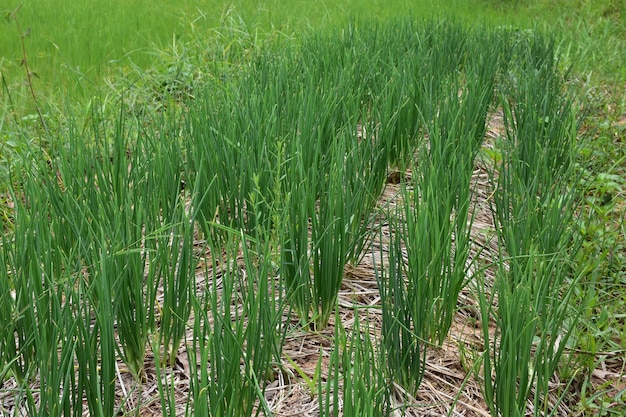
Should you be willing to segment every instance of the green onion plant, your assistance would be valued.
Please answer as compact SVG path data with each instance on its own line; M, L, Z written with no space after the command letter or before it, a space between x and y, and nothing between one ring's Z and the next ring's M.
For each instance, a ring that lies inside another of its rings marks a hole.
M341 350L341 363L343 375L343 396L342 400L344 416L387 416L392 414L391 395L391 386L388 380L384 364L386 360L378 346L378 341L374 339L369 328L369 324L361 322L361 313L355 308L354 325L348 338L345 329L338 339L336 348Z
M569 303L577 275L574 261L579 243L571 224L579 197L573 186L576 180L572 162L575 154L578 123L570 99L564 89L553 42L536 34L518 40L512 54L514 58L508 85L503 86L505 93L500 100L504 115L505 135L501 143L502 162L493 177L495 187L493 209L500 247L493 294L486 295L479 291L485 338L490 338L483 356L485 397L493 415L523 416L531 402L534 415L550 415L557 408L549 401L550 381L556 370L577 318ZM491 335L488 324L489 319L495 320L496 334Z
M268 412L263 393L266 381L271 377L273 364L280 352L281 334L282 303L277 303L273 293L275 287L281 288L274 278L275 268L264 243L252 240L232 230L231 238L226 244L213 247L211 261L207 267L207 276L213 278L208 281L205 296L192 296L194 307L193 338L188 347L192 369L198 369L191 375L195 412L199 415L224 416L251 416L257 405L261 411ZM243 258L242 265L235 261L240 250ZM226 251L226 258L222 260L222 250Z

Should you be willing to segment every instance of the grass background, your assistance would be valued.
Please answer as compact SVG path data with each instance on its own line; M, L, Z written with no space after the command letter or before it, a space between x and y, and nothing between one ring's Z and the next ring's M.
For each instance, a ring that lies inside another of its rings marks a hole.
M528 28L537 27L557 32L563 40L562 50L584 75L590 73L612 83L617 83L626 78L624 66L626 55L623 39L626 34L624 2L620 0L589 1L585 0L532 1L528 0L509 1L481 0L474 1L454 0L441 1L421 0L307 1L303 0L269 1L150 1L144 0L99 2L93 1L60 3L48 0L27 1L9 0L3 3L3 12L15 11L23 32L28 34L25 39L30 67L37 75L36 88L48 96L57 95L71 99L89 97L103 85L103 79L126 75L135 65L145 70L156 64L159 57L154 50L166 50L176 43L194 44L215 34L226 16L237 16L251 33L265 34L276 31L291 35L310 28L332 27L354 18L375 17L382 19L405 16L426 17L445 15L463 20ZM0 69L5 80L11 86L19 85L24 76L21 66L22 54L17 26L10 19L1 24L3 35L0 39ZM3 91L2 99L6 100L7 91Z

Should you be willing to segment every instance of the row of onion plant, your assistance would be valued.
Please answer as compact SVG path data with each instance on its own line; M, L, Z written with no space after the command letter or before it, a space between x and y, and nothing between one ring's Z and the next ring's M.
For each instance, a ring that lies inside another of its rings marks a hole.
M479 291L484 338L491 341L484 346L483 363L485 397L493 415L523 416L530 405L534 415L551 415L557 412L559 398L549 399L551 379L556 371L576 322L577 313L569 303L576 280L575 258L579 242L578 235L572 226L576 205L580 198L574 186L576 182L574 163L578 125L571 97L567 94L557 67L558 63L554 43L535 35L517 41L512 51L513 65L509 69L500 100L503 110L505 131L497 147L501 162L493 179L494 189L493 210L499 244L499 258L495 271L495 282L491 295ZM495 320L495 335L489 327L489 320Z
M501 67L499 55L504 44L490 32L478 33L473 42L461 42L457 32L452 31L450 40L434 47L442 49L448 46L449 50L431 51L432 64L444 67L432 69L433 74L447 74L443 77L431 76L415 81L421 98L419 110L420 137L414 139L413 154L407 155L405 165L412 168L412 176L401 188L401 202L395 212L390 213L394 233L389 246L389 269L379 271L379 285L383 298L383 342L389 358L390 370L404 386L413 390L418 388L425 370L426 349L430 343L441 345L447 336L457 309L458 296L470 279L471 262L469 256L471 242L472 210L470 206L472 191L471 179L475 168L475 159L482 145L488 113L493 102L494 87ZM440 61L441 56L457 57L467 54L466 59L459 59L456 65L463 63L463 73L445 69L449 62ZM494 46L486 52L479 49L482 42Z
M35 161L26 168L25 185L13 195L17 203L15 229L12 239L3 241L3 264L7 269L5 285L11 288L6 310L12 314L11 327L3 331L3 351L12 376L22 381L27 407L35 402L30 384L35 377L49 389L39 390L38 413L82 414L83 395L91 415L113 415L117 360L121 359L136 378L142 379L149 336L155 335L162 345L155 348L156 357L171 364L182 342L190 311L187 300L193 285L196 261L193 249L193 214L188 212L181 191L181 152L169 136L177 131L176 122L160 120L161 138L120 117L116 125L108 128L94 121L92 135L81 135L75 127L70 127L68 141L52 148L48 154L34 153ZM158 298L158 287L165 289L163 299ZM50 378L61 379L53 383Z

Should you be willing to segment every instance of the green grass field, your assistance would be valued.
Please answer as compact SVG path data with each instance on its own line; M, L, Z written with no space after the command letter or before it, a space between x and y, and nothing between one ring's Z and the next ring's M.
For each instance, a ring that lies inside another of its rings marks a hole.
M332 416L433 415L623 415L626 411L626 145L626 7L621 0L342 1L153 1L67 2L5 0L0 43L0 227L0 415L181 415L234 416L298 414Z
M330 28L355 18L372 17L383 19L411 16L417 18L436 16L452 16L473 23L486 23L527 28L537 27L556 31L565 41L563 48L582 73L593 71L605 79L618 82L626 77L623 66L625 52L622 40L626 30L623 21L623 4L619 1L590 2L561 0L556 2L522 1L501 2L485 0L471 3L457 0L440 1L364 1L360 2L324 1L309 2L296 0L280 1L196 1L174 2L123 1L58 4L45 0L36 0L25 3L15 0L3 3L3 13L15 11L23 32L31 70L39 76L35 83L42 94L59 95L85 99L104 86L103 79L127 75L135 64L145 71L159 59L154 50L167 50L177 43L194 45L213 35L229 17L241 21L242 28L253 35L262 37L275 31L296 35L311 28ZM7 83L13 87L19 85L24 76L20 63L22 59L19 33L16 23L8 19L3 25L3 36L0 40L1 61L0 68Z

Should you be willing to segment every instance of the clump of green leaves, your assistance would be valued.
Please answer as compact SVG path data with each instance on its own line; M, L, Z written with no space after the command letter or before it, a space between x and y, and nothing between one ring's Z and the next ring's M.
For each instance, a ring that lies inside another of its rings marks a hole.
M514 82L508 90L504 90L500 100L504 112L505 138L501 143L503 160L494 176L494 220L497 227L500 246L493 294L489 297L479 290L484 338L492 338L483 355L485 395L493 415L525 415L528 400L532 401L536 416L549 412L555 407L548 402L549 382L557 367L573 328L576 317L569 304L578 273L573 266L580 239L570 226L579 196L572 187L575 182L573 166L578 125L569 97L563 93L561 77L557 69L553 43L534 33L514 46ZM492 318L496 321L496 335L491 335L487 321Z

